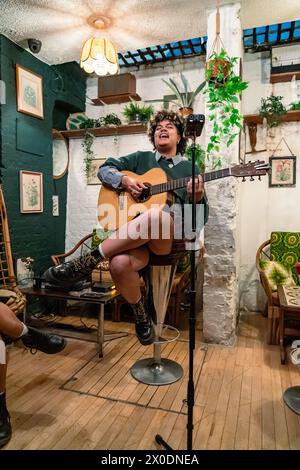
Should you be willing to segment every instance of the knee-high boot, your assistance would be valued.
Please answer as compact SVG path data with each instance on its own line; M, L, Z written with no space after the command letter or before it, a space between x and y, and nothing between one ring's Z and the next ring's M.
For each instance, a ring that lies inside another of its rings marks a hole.
M12 432L12 430L10 420L10 416L7 409L6 402L6 394L4 393L0 395L0 447L1 447L8 443L11 438Z

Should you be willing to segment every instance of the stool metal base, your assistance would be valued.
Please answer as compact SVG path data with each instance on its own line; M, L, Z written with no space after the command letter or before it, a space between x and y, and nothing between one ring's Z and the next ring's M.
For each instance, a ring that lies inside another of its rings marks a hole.
M183 370L181 366L174 361L167 359L161 359L160 363L155 362L153 358L147 358L136 362L131 369L131 374L136 380L145 384L158 386L159 385L166 385L171 384L179 380L183 375Z
M283 399L286 405L294 412L299 415L300 415L300 386L294 386L285 390L284 394L283 395Z

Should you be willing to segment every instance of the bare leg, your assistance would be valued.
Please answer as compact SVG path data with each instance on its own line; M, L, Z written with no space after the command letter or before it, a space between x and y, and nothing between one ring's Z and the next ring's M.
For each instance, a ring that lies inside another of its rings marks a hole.
M20 322L11 309L4 304L0 302L0 332L3 333L8 336L17 338L21 335L24 327L22 322Z
M166 212L156 209L150 209L119 229L117 233L102 242L101 247L106 257L111 258L116 255L142 246L148 244L149 247L155 254L162 255L168 254L171 250L174 230L172 217ZM141 234L137 237L132 237L133 234Z
M121 254L116 255L110 259L110 273L118 290L125 299L131 304L137 303L141 299L140 280L139 271L147 265L149 258L149 254L146 247L140 247Z

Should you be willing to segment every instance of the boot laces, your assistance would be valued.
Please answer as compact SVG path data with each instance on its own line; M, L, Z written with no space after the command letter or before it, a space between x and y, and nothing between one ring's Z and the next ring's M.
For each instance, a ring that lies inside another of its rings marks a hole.
M73 267L76 272L82 271L95 265L95 258L91 254L87 253L80 257L73 260Z

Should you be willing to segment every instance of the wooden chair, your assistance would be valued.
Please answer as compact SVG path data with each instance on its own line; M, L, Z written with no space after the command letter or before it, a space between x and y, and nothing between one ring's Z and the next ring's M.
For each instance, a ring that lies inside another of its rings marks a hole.
M25 297L18 288L14 271L8 223L6 208L2 188L0 185L0 296L4 299L7 306L17 315L21 314L24 310L26 303L26 299ZM8 295L10 291L12 295Z
M261 267L260 262L265 259L270 260L269 252L271 240L269 239L261 244L257 251L256 256L256 267L259 273L261 283L263 287L267 297L267 313L268 321L267 336L267 340L268 344L279 344L279 326L280 308L279 299L277 291L273 292L268 281L268 279Z

